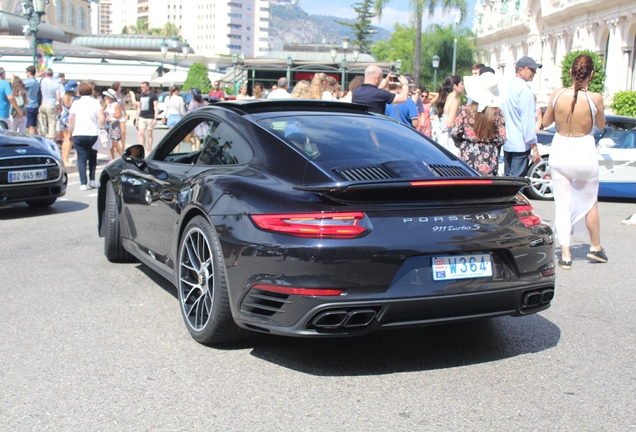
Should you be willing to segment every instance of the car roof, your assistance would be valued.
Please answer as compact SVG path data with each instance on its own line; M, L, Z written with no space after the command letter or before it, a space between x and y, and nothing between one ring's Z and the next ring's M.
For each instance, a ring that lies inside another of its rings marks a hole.
M226 101L215 103L212 107L223 107L239 113L247 114L268 113L289 112L294 111L296 112L303 111L334 113L332 112L357 114L362 113L369 113L369 107L364 105L344 102L315 100L293 99L269 100Z

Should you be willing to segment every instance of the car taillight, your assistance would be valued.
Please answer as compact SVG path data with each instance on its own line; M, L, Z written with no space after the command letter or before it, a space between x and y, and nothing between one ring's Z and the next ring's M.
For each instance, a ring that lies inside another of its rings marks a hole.
M251 217L258 227L264 230L288 234L299 237L316 238L354 238L365 232L365 228L359 225L359 221L365 217L364 212L344 212L342 213L325 213L291 214L251 215Z
M525 226L530 227L537 225L541 223L541 217L533 213L533 207L530 205L521 205L517 206L513 206L518 216L521 221Z
M486 185L493 184L493 180L483 179L475 179L473 180L436 180L414 181L410 182L411 186L444 186L467 185Z
M257 284L252 287L255 289L272 292L286 294L291 295L314 296L338 296L342 294L343 290L341 289L330 289L308 288L291 287L283 286L278 286L259 284Z

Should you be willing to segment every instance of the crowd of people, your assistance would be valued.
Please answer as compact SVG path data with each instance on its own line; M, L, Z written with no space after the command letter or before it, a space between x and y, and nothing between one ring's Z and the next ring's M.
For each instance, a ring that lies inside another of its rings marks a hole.
M433 139L480 174L496 177L499 170L499 155L503 152L504 176L525 177L530 161L537 162L541 159L537 147L537 130L554 122L557 128L549 161L556 206L555 227L563 250L558 263L564 269L571 269L570 234L585 226L590 235L591 247L587 257L598 262L607 262L607 257L600 243L600 226L597 206L598 170L593 133L594 127L602 129L605 124L603 101L600 94L588 91L588 85L594 74L592 58L584 55L576 58L571 69L574 86L556 90L543 117L529 85L541 65L529 57L521 57L516 64L515 77L505 84L499 80L493 69L482 64L474 64L471 77L448 76L436 93L423 88L413 88L407 77L390 72L386 76L378 66L369 65L362 76L355 77L345 91L333 76L316 72L311 81L299 80L291 90L287 78L281 77L269 90L261 83L254 83L251 97L245 85L240 86L235 100L264 99L308 99L359 103L369 106L369 111L389 116ZM96 143L102 130L107 129L111 144L111 159L121 155L126 147L126 108L135 108L134 123L137 129L139 142L150 152L153 145L153 130L158 120L158 97L147 82L142 82L138 98L133 91L124 91L118 82L100 94L91 80L79 83L49 69L38 73L32 65L26 69L26 79L14 75L7 82L4 69L0 68L0 120L16 132L39 134L60 143L63 162L69 166L71 147L75 148L82 189L95 187ZM178 86L172 86L166 99L166 126L171 129L186 113L207 105L199 89L191 89L193 100L186 107ZM220 101L229 99L216 80L208 96ZM631 225L636 223L629 217L622 223ZM195 138L193 148L199 148Z

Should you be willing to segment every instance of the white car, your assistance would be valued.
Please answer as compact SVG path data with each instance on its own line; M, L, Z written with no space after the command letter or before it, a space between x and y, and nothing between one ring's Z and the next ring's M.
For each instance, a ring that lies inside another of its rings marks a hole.
M618 198L636 198L636 118L617 116L606 116L607 123L605 128L595 133L598 151L598 156L600 175L599 197ZM530 165L527 176L531 181L531 186L525 189L524 193L534 199L553 199L552 185L548 162L551 145L538 143L538 148L542 158L540 162ZM554 133L554 130L547 129L546 133Z

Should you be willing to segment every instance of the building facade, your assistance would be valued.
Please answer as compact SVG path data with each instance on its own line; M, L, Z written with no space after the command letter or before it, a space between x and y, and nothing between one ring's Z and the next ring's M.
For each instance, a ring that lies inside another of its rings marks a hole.
M168 23L174 24L183 40L187 40L193 50L201 55L212 57L223 55L241 54L249 58L261 55L268 51L269 21L269 1L262 0L100 0L100 3L110 3L111 17L111 30L113 34L121 33L123 27L136 25L139 20L150 28L162 28Z
M66 34L69 42L75 37L91 34L91 21L90 16L91 4L89 0L51 0L45 7L45 15L42 16L42 22L48 23L57 27ZM22 0L0 0L0 7L1 10L21 15L23 15Z
M478 60L491 66L508 79L515 75L515 61L522 56L530 56L543 65L537 72L532 87L539 102L546 102L554 89L561 87L561 61L569 51L587 49L596 52L603 58L607 75L604 97L610 100L614 93L621 90L636 90L636 65L634 56L636 45L636 2L616 0L484 0L478 1L475 7L473 32L477 35Z

